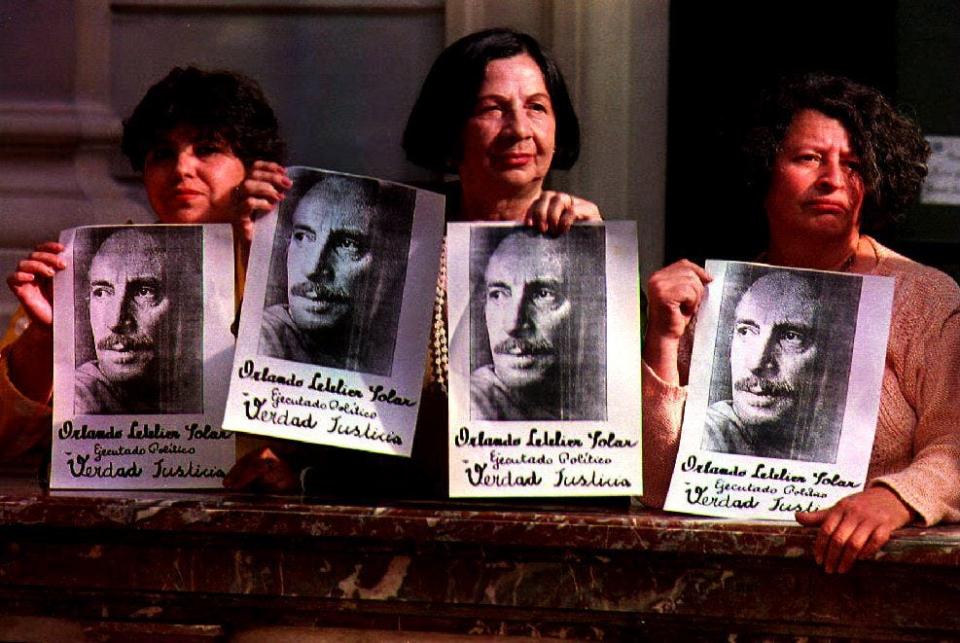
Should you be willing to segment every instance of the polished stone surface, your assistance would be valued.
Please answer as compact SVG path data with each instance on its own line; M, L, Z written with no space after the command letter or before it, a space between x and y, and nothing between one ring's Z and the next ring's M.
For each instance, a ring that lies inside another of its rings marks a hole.
M355 628L609 639L657 638L682 632L685 638L711 638L737 634L756 636L854 636L862 638L960 638L960 526L900 530L873 560L859 562L849 575L825 575L812 561L813 530L786 523L738 522L664 514L613 502L601 507L587 504L449 503L336 504L330 500L223 493L103 492L49 492L30 480L0 479L0 616L45 616L92 624L131 627L211 628L223 638L258 627Z

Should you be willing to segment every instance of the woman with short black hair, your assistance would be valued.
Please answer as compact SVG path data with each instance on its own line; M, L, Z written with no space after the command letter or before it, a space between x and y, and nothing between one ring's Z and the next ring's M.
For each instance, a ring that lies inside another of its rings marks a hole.
M416 103L409 117L403 140L403 147L409 160L423 167L440 172L456 173L458 160L462 157L462 135L466 123L476 108L476 102L489 62L525 54L532 58L540 70L554 109L556 124L555 151L551 168L568 171L576 162L580 151L580 134L579 123L564 80L556 64L531 35L506 29L492 29L472 34L459 40L442 52L427 75Z
M123 148L135 170L142 171L147 197L160 223L231 223L234 230L238 299L242 291L255 214L273 209L291 184L281 164L285 148L274 113L255 80L230 71L207 71L190 67L175 68L149 90L124 125ZM6 281L22 305L3 340L0 352L0 458L11 459L50 441L50 403L52 392L52 277L66 266L61 243L50 241L40 244L20 262Z
M492 29L468 35L444 49L431 68L409 117L402 143L410 161L437 172L458 174L458 180L446 184L448 221L517 221L545 232L564 233L577 221L596 221L601 218L595 203L567 194L542 188L550 169L570 169L579 156L579 125L563 79L551 58L531 36L508 29ZM356 496L446 496L447 369L446 282L444 266L437 287L430 346L429 368L421 400L412 458L408 459L340 450L328 452L305 478L306 491ZM357 477L351 473L358 470L375 470L377 475Z
M452 44L440 54L427 76L406 127L402 144L409 160L435 172L456 173L460 180L449 189L448 218L456 220L521 221L545 231L564 232L575 222L601 219L595 204L569 194L542 189L550 169L570 169L578 159L580 148L580 127L563 78L555 62L532 36L501 27L470 34Z

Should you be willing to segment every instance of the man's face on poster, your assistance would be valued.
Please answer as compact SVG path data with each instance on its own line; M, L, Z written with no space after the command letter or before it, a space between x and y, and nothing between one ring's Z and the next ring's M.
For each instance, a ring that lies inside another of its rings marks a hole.
M559 240L518 233L504 239L490 258L485 273L485 318L494 370L499 379L510 388L524 388L546 384L558 365L568 358L571 319L574 307L569 295L569 259Z
M371 241L372 210L349 200L335 204L308 193L298 205L293 216L293 230L289 240L287 258L288 300L291 317L300 329L310 332L324 332L344 326L352 320L353 312L365 304L364 288L373 265Z
M789 419L796 410L800 393L812 377L819 347L815 327L818 304L815 291L807 281L795 275L772 273L758 279L743 296L737 306L731 350L731 364L733 409L745 425L773 424Z
M168 288L167 252L153 236L135 229L116 232L103 243L92 260L89 272L89 316L99 368L108 381L119 384L151 377L155 372L159 347L164 343L171 304Z

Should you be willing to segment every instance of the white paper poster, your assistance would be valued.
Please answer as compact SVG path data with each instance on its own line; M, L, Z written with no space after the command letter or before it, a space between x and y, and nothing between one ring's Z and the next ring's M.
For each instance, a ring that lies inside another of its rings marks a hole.
M960 137L950 136L926 136L931 148L931 154L928 164L928 174L923 185L920 199L922 203L945 205L960 205Z
M380 180L294 166L287 171L294 183L278 210L257 220L250 259L236 355L224 423L230 429L301 441L401 456L411 453L422 384L443 232L444 198L438 194Z
M566 235L548 236L514 224L451 223L448 227L448 326L450 333L450 405L449 450L450 492L452 497L633 495L641 493L640 326L636 227L634 222L608 222L604 225L577 225Z
M698 312L679 452L665 505L666 510L706 515L793 521L795 511L818 511L863 488L874 438L895 284L893 278L773 267L759 264L708 261L705 268L713 276Z
M54 394L51 487L134 489L161 488L218 488L235 460L234 434L221 429L226 392L226 378L233 356L233 337L229 331L234 315L233 243L229 225L84 226L61 233L67 268L54 277Z

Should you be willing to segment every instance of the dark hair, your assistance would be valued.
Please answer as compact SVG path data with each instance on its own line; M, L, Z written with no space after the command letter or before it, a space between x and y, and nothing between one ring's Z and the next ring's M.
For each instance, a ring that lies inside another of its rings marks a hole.
M194 129L198 136L219 141L229 145L233 153L247 166L256 160L282 162L285 154L285 144L280 136L278 122L259 85L253 80L241 74L227 71L205 71L191 66L186 68L175 67L161 80L151 87L123 125L122 151L129 159L134 170L142 172L146 155L171 131L182 125Z
M927 173L926 163L930 149L919 128L913 121L897 112L878 91L845 78L816 73L787 78L762 96L743 148L748 186L756 202L761 203L767 192L776 154L795 115L805 109L816 110L841 122L849 134L852 146L860 158L865 191L862 213L862 225L868 229L880 228L898 218L917 198Z
M426 78L408 120L403 137L403 147L410 161L425 168L442 172L456 172L456 167L462 156L462 134L467 120L473 112L488 62L524 54L530 55L541 69L553 107L556 120L555 153L550 167L563 170L571 168L579 157L580 135L579 123L562 75L553 59L531 35L503 28L475 32L460 39L445 49L434 63Z

